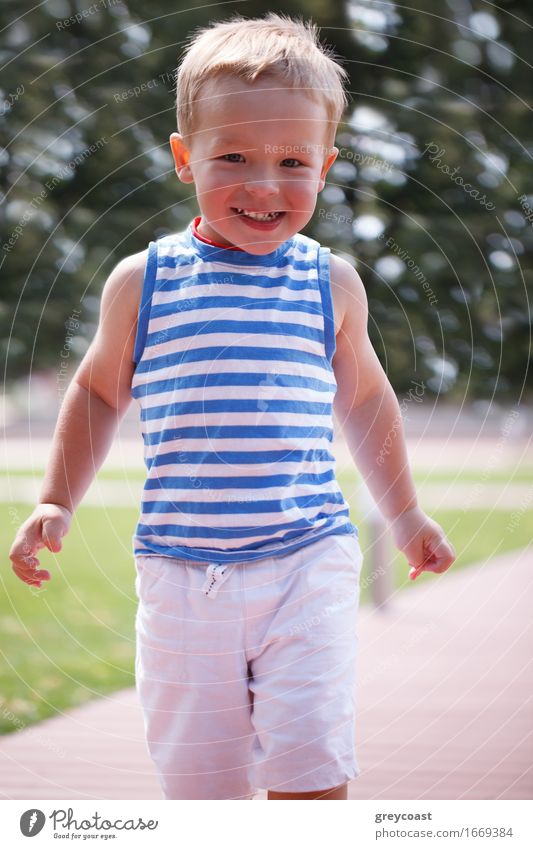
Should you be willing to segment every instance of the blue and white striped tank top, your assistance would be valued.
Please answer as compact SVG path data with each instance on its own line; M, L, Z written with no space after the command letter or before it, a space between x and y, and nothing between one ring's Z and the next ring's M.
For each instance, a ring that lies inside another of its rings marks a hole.
M133 539L134 553L182 558L198 561L237 562L284 554L331 534L358 534L335 476L335 460L330 450L333 433L332 407L336 384L331 362L336 345L329 277L329 249L298 233L271 253L261 256L208 244L195 236L192 224L185 231L150 242L135 342L132 396L139 401L147 470L140 515Z

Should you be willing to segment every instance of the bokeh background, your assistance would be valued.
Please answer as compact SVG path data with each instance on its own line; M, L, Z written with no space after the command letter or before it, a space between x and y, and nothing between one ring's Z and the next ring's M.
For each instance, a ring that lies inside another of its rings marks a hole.
M186 40L194 29L237 12L249 18L275 10L313 19L350 74L350 104L336 137L340 153L306 231L356 266L368 292L371 339L400 400L422 506L446 528L458 554L455 572L529 546L533 530L533 457L531 451L531 296L533 231L531 68L529 60L533 18L528 2L472 0L413 0L408 4L375 0L200 3L128 0L48 0L38 5L4 0L0 8L0 365L0 422L3 434L0 596L0 732L8 736L81 704L133 685L135 595L130 543L143 479L141 441L133 405L107 461L79 511L59 557L43 552L42 563L54 577L38 591L18 582L6 556L16 531L35 503L59 404L97 325L100 294L107 275L122 257L143 250L151 239L185 228L198 209L191 187L180 184L174 172L167 138L176 128L173 75ZM339 433L336 441L340 480L360 530L369 568L384 562L390 576L390 600L407 590L405 559L389 548ZM362 586L362 604L372 604L372 580Z

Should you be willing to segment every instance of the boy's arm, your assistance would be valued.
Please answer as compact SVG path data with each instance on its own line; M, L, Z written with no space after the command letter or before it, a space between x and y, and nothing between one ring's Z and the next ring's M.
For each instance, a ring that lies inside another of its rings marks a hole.
M410 577L415 579L422 570L443 572L454 562L455 554L441 527L419 508L414 484L409 466L400 408L394 392L371 344L367 333L368 307L365 289L357 272L345 261L331 254L331 282L335 305L342 305L342 314L336 340L337 345L333 365L338 388L334 403L334 410L353 458L362 474L374 499L391 526L396 545L404 553L411 567Z
M72 514L80 502L106 456L120 421L129 406L132 375L135 367L132 360L138 310L146 260L146 250L121 261L110 274L102 294L99 325L95 337L69 385L60 410L38 504L33 513L19 529L9 555L16 574L27 583L40 586L40 581L51 579L48 570L38 570L37 551L45 546L55 552L61 550L61 538L69 529Z

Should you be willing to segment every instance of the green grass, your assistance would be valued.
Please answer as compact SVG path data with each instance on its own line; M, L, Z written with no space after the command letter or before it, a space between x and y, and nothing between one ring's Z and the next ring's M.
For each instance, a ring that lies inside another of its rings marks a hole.
M17 526L31 511L30 505L2 504L0 510L2 595L0 602L1 641L0 658L0 732L8 733L99 696L134 684L134 621L136 606L134 586L135 571L131 549L131 538L137 516L137 509L80 507L59 556L43 550L40 555L42 567L50 570L53 579L39 590L23 584L12 572L7 555ZM524 512L514 528L509 528L512 511L460 510L441 510L431 514L445 529L458 554L453 570L465 568L472 563L531 543L533 525L533 511ZM407 579L408 568L404 556L391 548L393 587L407 590L414 585ZM362 577L369 568L368 529L358 519L354 508L352 519L359 527L362 550L368 554ZM339 475L347 497L353 490L353 479ZM370 590L362 582L361 604L369 602ZM415 584L436 579L430 575L421 575Z
M488 560L500 554L530 545L533 537L533 510L525 511L517 522L510 522L513 511L476 509L463 512L456 510L441 510L428 513L445 529L448 538L456 550L457 558L452 567L455 572L474 563ZM407 577L408 569L406 558L402 553L391 548L393 585L397 589L403 589L410 584ZM363 525L359 527L361 546L370 561L368 529ZM417 585L428 580L434 580L434 576L423 572L416 581ZM365 603L370 600L369 590L362 590L361 603Z
M487 470L481 466L479 470L473 469L455 470L426 470L414 469L413 476L416 482L429 484L452 482L463 483L480 482L489 483L493 482L516 483L533 482L533 466L522 465L514 468ZM135 482L145 480L145 471L141 468L128 468L120 469L111 468L100 470L97 475L97 480L130 481ZM34 469L30 470L17 469L2 473L4 478L15 477L25 477L31 480L41 481L44 474L44 469ZM350 470L346 472L342 470L337 473L339 478L346 477L354 481L358 479L355 471Z
M137 514L136 509L116 508L106 511L96 508L79 508L59 556L44 550L39 554L42 567L51 571L52 581L43 583L41 590L24 585L12 572L7 555L19 515L21 520L30 512L27 505L2 505L0 526L2 533L2 596L0 606L2 640L0 682L0 731L7 732L119 688L133 685L135 592L134 587L135 570L130 550L130 541ZM9 710L17 719L5 715Z
M102 480L125 481L143 481L147 473L141 468L124 468L122 469L110 468L100 470L97 475L97 479ZM41 482L45 471L44 469L16 469L2 472L2 476L6 479L10 477L14 477L18 478L22 477Z
M449 483L475 483L479 482L488 484L492 483L533 483L533 467L523 466L516 468L510 468L497 470L469 469L457 471L452 470L429 470L413 469L413 477L416 483L432 484ZM343 481L352 487L361 479L357 472L355 469L340 469L337 475L339 482Z

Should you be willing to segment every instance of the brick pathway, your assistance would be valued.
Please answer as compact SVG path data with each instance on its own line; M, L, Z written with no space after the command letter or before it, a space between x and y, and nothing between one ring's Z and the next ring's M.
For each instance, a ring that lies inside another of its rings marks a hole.
M533 627L531 613L533 574L533 547L455 572L418 581L393 597L388 609L363 608L360 622L359 709L357 728L358 754L362 775L350 784L350 799L532 799L533 789ZM155 799L162 798L143 739L142 716L133 690L123 690L0 740L0 799Z

